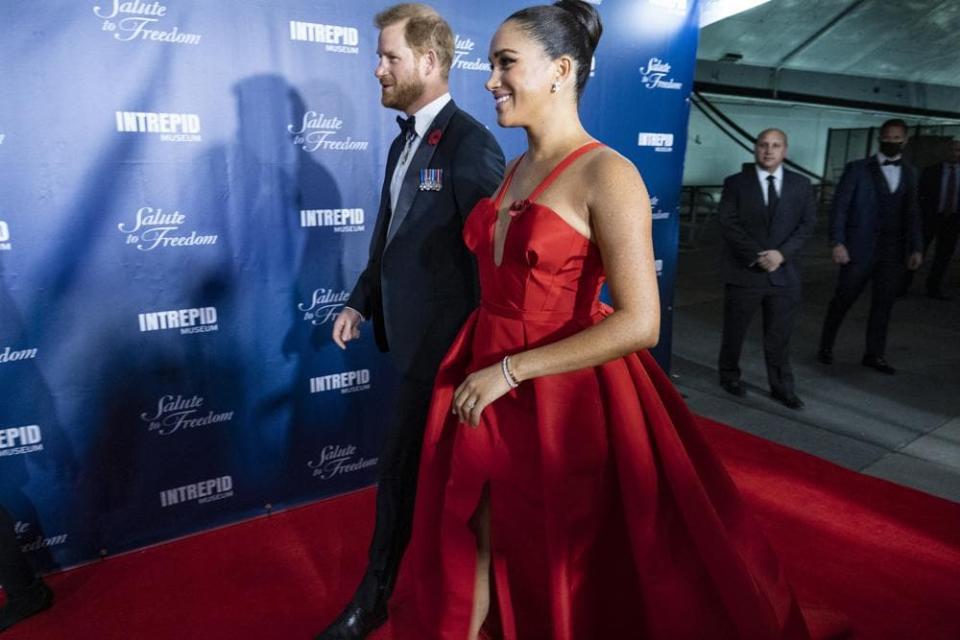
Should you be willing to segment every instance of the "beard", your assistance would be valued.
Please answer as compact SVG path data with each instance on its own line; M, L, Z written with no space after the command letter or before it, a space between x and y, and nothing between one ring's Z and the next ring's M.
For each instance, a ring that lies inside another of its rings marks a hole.
M423 94L425 90L425 84L417 78L409 81L399 81L394 83L389 94L382 92L381 97L381 102L384 107L405 111L408 107L419 99Z

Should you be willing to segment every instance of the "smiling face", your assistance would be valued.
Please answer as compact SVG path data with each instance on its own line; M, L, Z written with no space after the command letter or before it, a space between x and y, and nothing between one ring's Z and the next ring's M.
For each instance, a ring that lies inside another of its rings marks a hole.
M405 35L406 20L385 27L381 32L378 39L378 64L375 70L375 74L381 85L381 103L386 107L408 112L412 112L411 107L417 103L424 94L426 86L424 56L417 56L415 51L408 45Z
M507 21L497 30L490 44L491 75L485 85L494 97L499 125L505 127L525 126L542 120L557 96L551 93L551 85L561 77L560 64L549 59L541 45L513 21Z

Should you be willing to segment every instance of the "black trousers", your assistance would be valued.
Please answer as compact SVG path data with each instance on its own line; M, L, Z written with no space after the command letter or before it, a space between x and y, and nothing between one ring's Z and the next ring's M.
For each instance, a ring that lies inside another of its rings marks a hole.
M935 234L936 244L933 259L926 282L926 290L931 293L937 293L941 291L942 281L956 248L958 239L958 230L960 230L960 212L943 218L937 228Z
M743 345L751 320L758 309L762 309L763 327L763 344L768 380L771 391L787 395L794 394L794 380L789 361L789 342L801 300L801 290L799 286L779 287L768 285L757 287L748 287L726 284L725 289L723 331L718 365L721 382L739 381L741 374L739 361Z
M0 583L7 592L8 597L13 598L26 589L34 582L35 575L20 547L15 532L15 522L8 512L0 505Z
M433 384L403 376L399 386L394 413L378 463L379 473L375 527L369 551L368 567L354 598L355 603L369 610L385 602L393 591L402 557L411 537L414 503L421 450Z
M906 271L902 253L896 249L880 253L880 257L869 263L849 263L840 267L836 290L830 302L823 326L819 345L821 350L831 350L844 317L868 284L872 284L871 299L867 326L864 356L869 357L882 357L885 352L889 322L894 303Z

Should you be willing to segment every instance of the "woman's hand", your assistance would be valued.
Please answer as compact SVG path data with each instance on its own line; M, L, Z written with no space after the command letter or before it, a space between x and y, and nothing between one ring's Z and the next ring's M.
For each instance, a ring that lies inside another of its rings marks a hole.
M452 412L457 415L460 421L475 427L479 425L480 416L484 408L508 392L511 388L504 376L500 362L468 375L462 384L455 390Z

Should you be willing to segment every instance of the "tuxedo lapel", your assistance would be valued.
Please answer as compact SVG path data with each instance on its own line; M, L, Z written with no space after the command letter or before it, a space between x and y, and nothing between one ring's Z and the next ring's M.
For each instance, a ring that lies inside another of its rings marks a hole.
M402 134L393 140L389 151L381 193L379 209L373 235L375 241L374 248L374 254L381 255L386 244L386 234L391 216L390 205L390 183L403 147L404 139Z
M451 117L458 108L451 99L446 106L439 112L425 133L425 139L421 140L417 150L408 166L397 200L396 210L392 214L392 221L389 227L386 244L390 243L407 217L419 193L420 170L428 168L439 144L430 144L429 138L433 132L439 129L442 135ZM448 188L447 184L442 188Z
M875 156L867 162L871 177L878 195L884 194L888 195L891 194L889 186L880 166L878 159ZM901 185L903 182L903 172L901 169Z

